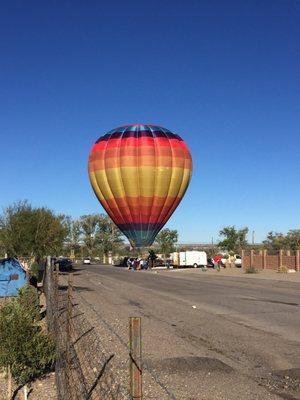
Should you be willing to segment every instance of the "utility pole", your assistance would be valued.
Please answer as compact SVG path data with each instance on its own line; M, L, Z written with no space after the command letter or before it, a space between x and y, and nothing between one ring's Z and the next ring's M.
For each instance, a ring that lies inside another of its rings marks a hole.
M252 245L254 245L255 241L255 232L253 229L252 234Z

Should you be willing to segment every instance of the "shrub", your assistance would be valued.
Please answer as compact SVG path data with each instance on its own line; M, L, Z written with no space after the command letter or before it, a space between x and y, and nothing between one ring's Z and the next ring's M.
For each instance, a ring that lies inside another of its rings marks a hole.
M249 266L251 267L247 267L245 270L245 273L251 274L255 274L259 272L255 267Z
M29 318L33 321L31 322L36 322L40 320L40 305L38 291L33 286L29 285L25 285L24 287L19 290L18 302L21 306L26 314L28 314Z
M30 267L30 268L29 272L31 277L35 277L37 280L39 277L39 267L38 263L34 262Z
M279 273L288 273L288 268L285 266L280 266L277 271Z
M22 290L17 298L10 301L4 305L0 311L0 367L10 367L12 376L16 383L20 385L24 385L41 376L51 368L53 367L55 356L55 349L54 344L48 335L44 332L40 323L38 300L38 296L34 293L35 289L27 286Z

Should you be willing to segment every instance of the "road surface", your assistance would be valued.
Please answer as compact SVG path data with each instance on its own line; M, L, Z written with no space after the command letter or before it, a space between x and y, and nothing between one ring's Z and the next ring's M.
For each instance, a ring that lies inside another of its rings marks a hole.
M143 353L146 370L144 376L144 398L165 399L243 400L286 399L292 400L300 399L300 283L237 277L229 277L209 271L205 273L200 271L130 271L117 267L92 265L80 267L75 275L75 285L82 300L90 310L95 324L106 325L110 331L108 341L110 350L115 352L120 359L126 355L122 347L128 340L128 316L141 316L143 327Z

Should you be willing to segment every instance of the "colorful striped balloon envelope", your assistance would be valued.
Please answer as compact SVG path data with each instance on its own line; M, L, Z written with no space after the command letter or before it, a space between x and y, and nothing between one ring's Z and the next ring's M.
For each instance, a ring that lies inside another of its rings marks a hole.
M169 219L184 195L189 183L192 172L192 160L188 147L181 137L162 127L151 125L136 124L123 126L115 129L100 137L92 147L89 158L89 176L94 191L98 199L113 221L126 236L134 247L148 246L152 244L157 234Z

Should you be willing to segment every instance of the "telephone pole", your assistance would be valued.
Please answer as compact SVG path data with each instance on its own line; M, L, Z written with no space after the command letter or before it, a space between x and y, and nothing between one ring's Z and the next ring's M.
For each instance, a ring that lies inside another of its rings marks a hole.
M254 245L255 241L255 232L253 229L252 234L252 245Z

